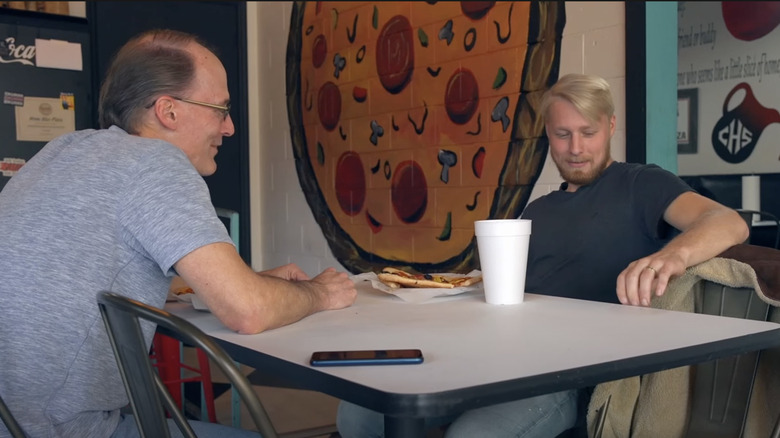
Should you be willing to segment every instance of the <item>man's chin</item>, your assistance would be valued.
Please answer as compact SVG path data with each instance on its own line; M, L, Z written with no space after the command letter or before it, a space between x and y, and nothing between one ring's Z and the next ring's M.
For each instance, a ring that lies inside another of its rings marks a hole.
M217 168L216 164L213 166L211 166L206 169L198 169L199 174L204 177L207 177L212 175L216 172Z
M568 168L564 170L559 166L557 166L562 179L572 185L581 186L589 185L599 178L612 161L610 160L598 168L591 167L587 170L573 169Z
M561 176L563 180L571 184L578 186L582 186L589 185L597 179L601 172L597 172L589 171L591 172L577 171L569 171L565 172L561 172Z

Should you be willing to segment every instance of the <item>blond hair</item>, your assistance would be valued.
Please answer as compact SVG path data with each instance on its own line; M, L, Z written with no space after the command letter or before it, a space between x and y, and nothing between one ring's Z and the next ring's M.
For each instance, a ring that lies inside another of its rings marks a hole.
M559 79L551 88L544 93L540 107L540 113L545 119L548 115L549 108L555 99L562 99L572 104L582 116L592 122L599 121L603 115L610 119L614 113L614 104L609 84L602 78L594 75L574 74L567 74Z

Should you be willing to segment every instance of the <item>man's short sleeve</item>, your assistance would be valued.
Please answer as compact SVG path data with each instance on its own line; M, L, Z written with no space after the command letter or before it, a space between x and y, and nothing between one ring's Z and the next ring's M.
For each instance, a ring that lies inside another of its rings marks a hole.
M693 191L682 179L670 172L655 165L647 165L636 168L632 180L632 187L634 210L649 235L659 238L667 238L671 228L664 220L663 216L670 204L682 194L689 191Z
M139 252L144 252L159 265L162 271L168 274L174 264L189 252L208 244L218 242L232 243L225 227L216 215L205 182L180 150L170 147L160 148L138 163L137 178L131 187L127 187L120 209L120 219L125 241Z

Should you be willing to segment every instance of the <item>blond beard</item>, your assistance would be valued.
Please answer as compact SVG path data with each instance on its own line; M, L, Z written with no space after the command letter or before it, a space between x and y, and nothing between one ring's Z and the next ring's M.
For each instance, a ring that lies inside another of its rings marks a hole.
M594 163L594 166L588 171L572 170L565 169L559 164L557 160L553 160L563 180L568 183L580 187L591 184L593 182L602 174L611 161L610 157L611 157L610 145L607 145L606 153L602 162L600 163Z

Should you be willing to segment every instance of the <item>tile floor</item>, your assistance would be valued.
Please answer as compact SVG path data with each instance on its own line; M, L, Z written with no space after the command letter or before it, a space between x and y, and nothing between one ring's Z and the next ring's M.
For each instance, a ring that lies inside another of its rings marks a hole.
M311 429L320 429L316 435L306 435L315 438L329 438L335 430L336 412L338 400L320 393L302 390L256 386L256 391L278 433L282 434ZM227 392L214 401L217 414L217 420L222 424L231 424L230 392ZM242 410L242 428L251 430L255 429L250 416Z
M312 438L331 438L331 433L336 431L335 427L338 399L316 392L303 390L271 387L265 386L254 386L256 391L278 433L296 435L291 432L313 429L320 429L323 435L305 435ZM218 423L228 425L232 425L231 393L229 390L215 398L215 407ZM256 430L251 418L242 405L241 427L250 430ZM212 365L212 382L217 383L227 382L225 378L219 371L216 366ZM184 348L184 363L195 364L194 350L190 348ZM242 365L241 369L244 375L248 375L254 370L250 367Z

